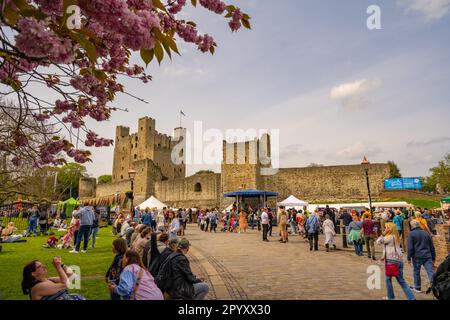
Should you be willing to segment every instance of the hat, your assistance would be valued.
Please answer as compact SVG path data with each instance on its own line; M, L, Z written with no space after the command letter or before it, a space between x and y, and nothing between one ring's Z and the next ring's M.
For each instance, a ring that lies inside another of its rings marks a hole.
M181 249L185 249L189 248L190 244L188 240L185 238L184 238L179 241L178 246Z

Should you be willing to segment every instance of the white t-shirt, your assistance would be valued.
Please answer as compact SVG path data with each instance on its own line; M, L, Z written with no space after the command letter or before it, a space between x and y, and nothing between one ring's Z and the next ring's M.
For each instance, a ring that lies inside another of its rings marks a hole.
M269 222L269 217L267 213L268 212L263 212L261 215L261 223L264 224L268 224Z

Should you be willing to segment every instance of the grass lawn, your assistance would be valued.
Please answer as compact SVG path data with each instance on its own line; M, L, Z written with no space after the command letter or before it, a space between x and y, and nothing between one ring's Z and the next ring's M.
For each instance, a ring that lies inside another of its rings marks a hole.
M428 209L439 208L441 207L440 201L436 200L431 200L412 198L401 198L399 199L389 199L386 201L391 201L395 202L400 201L405 201L415 206L415 207L428 208Z
M81 290L70 290L72 292L81 294L90 300L105 300L109 299L109 292L106 284L104 281L104 276L109 266L113 259L112 244L114 238L111 233L111 227L99 229L99 231L95 249L88 249L87 254L72 254L67 250L43 248L42 245L46 243L48 236L28 237L26 243L6 243L0 244L4 247L0 253L0 300L28 300L28 296L23 295L21 289L22 272L25 265L35 259L41 261L47 268L50 276L56 276L57 274L51 262L54 256L60 256L66 265L76 265L80 267L81 273Z

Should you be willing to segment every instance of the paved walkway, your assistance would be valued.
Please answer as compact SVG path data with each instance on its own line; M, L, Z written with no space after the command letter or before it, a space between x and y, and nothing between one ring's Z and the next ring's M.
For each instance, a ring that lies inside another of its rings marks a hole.
M324 248L320 247L318 252L310 252L308 243L297 236L290 236L289 242L285 244L278 242L279 237L272 237L268 243L262 242L260 233L256 230L251 230L245 234L215 233L206 233L201 231L196 224L190 224L186 234L192 245L189 255L194 273L208 282L212 287L207 299L231 299L235 300L274 299L278 300L288 299L301 300L318 299L359 300L364 299L379 300L386 296L383 262L369 260L367 256L359 257L349 251L337 251L327 253ZM369 266L379 266L381 277L381 289L370 290L367 286L368 275L367 270ZM404 272L407 283L412 284L412 269L406 262ZM394 279L394 290L398 299L405 299L405 295L398 284ZM417 299L432 299L431 295L415 294ZM340 247L342 241L337 240ZM423 285L427 283L423 277ZM278 234L275 228L273 234Z

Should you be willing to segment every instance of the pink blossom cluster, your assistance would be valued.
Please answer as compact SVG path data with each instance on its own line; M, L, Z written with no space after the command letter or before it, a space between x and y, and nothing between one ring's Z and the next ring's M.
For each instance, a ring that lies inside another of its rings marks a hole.
M84 125L84 121L81 118L78 113L71 111L73 112L68 113L68 115L62 118L62 122L65 123L69 123L71 124L73 128L77 129Z
M47 24L43 21L38 21L33 17L28 17L26 18L22 18L17 22L17 26L20 31L15 37L16 43L16 47L22 52L28 56L34 58L45 58L54 63L68 64L74 61L74 47L69 39L58 37L53 31L49 29Z
M232 21L229 22L229 25L232 31L236 31L240 29L242 25L241 20L243 17L243 15L239 8L237 9L233 12L232 17Z
M225 3L219 0L200 0L200 4L204 7L218 14L223 14L227 6Z
M33 115L36 120L43 122L49 119L50 119L50 113L48 111L44 111L44 112L37 114L35 114Z
M161 30L164 32L168 32L168 31L173 29L176 25L175 17L174 16L170 14L165 14L164 12L160 12L159 11L158 16L160 20Z
M95 97L100 105L103 105L107 103L109 99L108 93L106 91L105 83L98 79L94 75L90 74L86 74L82 75L74 76L70 81L71 85L76 89L81 91L88 95Z
M96 24L94 32L100 35L106 35L110 34L115 35L116 44L121 45L123 44L133 50L138 50L142 48L151 49L154 45L154 41L151 32L151 28L160 28L160 22L158 16L155 12L148 9L135 10L131 10L128 3L122 0L79 0L78 3L85 14ZM133 1L133 5L141 3L138 1ZM146 8L142 3L137 7ZM92 26L88 26L90 27L92 31Z
M76 104L71 102L58 100L55 103L55 108L54 106L53 113L56 114L62 114L62 113L70 111L70 110L75 111L76 109Z
M63 0L33 0L33 2L37 4L41 10L41 11L47 15L52 16L50 15L62 16L63 8Z
M25 72L31 71L38 66L38 64L27 60L22 58L16 60L4 61L3 65L1 65L0 70L0 81L3 82L18 80L18 74Z
M29 142L27 137L23 134L19 132L15 132L13 135L14 142L17 148L18 147L23 147L27 145L28 145Z
M176 14L180 12L186 4L186 0L172 0L174 1L169 1L168 7L169 6L168 12L172 14Z
M152 1L150 0L127 0L127 5L128 3L129 8L139 10L151 10L153 7Z
M86 137L85 144L86 146L90 147L95 145L95 147L100 147L104 146L107 147L112 145L113 144L113 140L101 138L95 133L93 131L89 131Z
M189 24L183 23L178 23L176 31L179 36L186 42L191 43L195 43L202 52L207 52L213 46L214 40L211 36L207 35L207 34L203 36L199 36L195 27Z
M60 164L60 159L55 158L60 152L64 150L64 151L68 152L71 148L69 144L64 142L65 141L57 140L55 141L51 141L41 146L40 154L40 158L37 162L38 167L39 166L43 165L52 164L56 165Z

